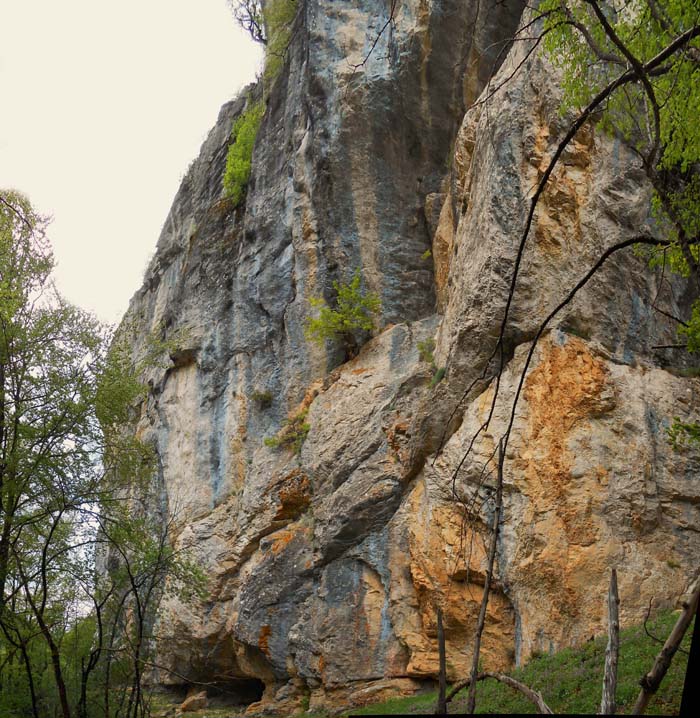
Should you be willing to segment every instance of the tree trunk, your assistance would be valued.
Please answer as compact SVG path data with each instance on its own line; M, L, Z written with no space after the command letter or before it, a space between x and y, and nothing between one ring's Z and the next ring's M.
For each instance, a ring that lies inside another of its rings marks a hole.
M56 686L59 696L63 718L70 718L71 714L67 695L67 691L63 676L60 658L60 652L50 633L50 630L44 621L42 616L32 607L39 624L40 630L48 645L50 651L51 659Z
M32 711L34 718L39 718L38 705L32 668L30 658L26 649L26 644L23 642L20 643L20 649L25 666L29 686L31 703L32 703Z
M657 657L652 668L639 682L642 687L631 713L636 716L644 713L652 697L656 692L669 667L686 631L696 612L700 593L700 578L697 578L691 588L689 600L684 603L682 611L674 627Z
M618 658L619 652L619 602L616 569L612 569L608 597L608 643L606 648L605 665L601 703L599 713L601 715L611 715L616 713L616 702L615 698L616 692Z
M504 454L502 439L499 444L497 484L496 491L496 504L493 518L491 539L488 556L488 565L475 638L473 658L471 671L467 709L467 714L473 714L475 710L476 698L476 688L481 639L483 633L496 553L499 527L502 505L503 471Z
M695 621L693 633L686 671L680 710L680 716L697 716L700 711L700 702L697 700L700 694L697 685L691 685L691 682L697 681L700 671L700 599L696 605Z
M442 608L438 605L437 612L437 635L439 655L439 692L437 704L435 712L436 715L447 715L446 692L446 687L447 683L446 676L446 659L445 640L443 623Z

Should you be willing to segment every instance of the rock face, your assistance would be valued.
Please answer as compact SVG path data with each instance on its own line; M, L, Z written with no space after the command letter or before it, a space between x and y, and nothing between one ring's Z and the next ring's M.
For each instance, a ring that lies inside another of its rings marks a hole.
M496 384L494 353L530 195L567 125L558 113L560 97L553 68L520 41L505 53L520 18L521 3L507 1L480 13L478 2L337 3L309 0L301 5L284 68L270 93L253 157L253 172L244 207L235 208L224 198L221 183L230 128L248 96L226 104L177 194L150 267L125 320L136 359L148 352L147 334L170 341L170 359L148 370L149 393L134 431L155 447L178 547L190 551L210 577L209 600L187 604L166 592L156 623L159 682L210 681L213 675L246 688L246 681L265 683L264 704L279 707L376 700L388 692L411 692L437 674L436 606L443 606L450 678L466 673L485 576L494 452L508 422L531 341L544 319L608 247L637 233L648 222L649 188L631 151L590 124L569 147L536 213L504 331L503 373ZM675 326L652 306L686 315L691 299L681 281L655 275L633 252L616 253L548 326L532 357L514 415L505 464L504 517L482 651L486 666L505 669L531 655L581 641L605 629L603 607L610 567L619 568L622 623L641 620L651 597L669 604L681 593L700 553L700 483L697 451L672 451L664 430L674 415L690 416L700 408L700 385L677 352L652 348L675 341ZM336 345L320 349L303 338L311 297L333 298L332 281L349 279L356 268L383 305L375 333L350 362ZM310 429L298 455L263 443L303 409ZM417 343L435 338L435 367L420 356ZM479 430L495 401L489 428ZM477 434L469 459L462 455Z

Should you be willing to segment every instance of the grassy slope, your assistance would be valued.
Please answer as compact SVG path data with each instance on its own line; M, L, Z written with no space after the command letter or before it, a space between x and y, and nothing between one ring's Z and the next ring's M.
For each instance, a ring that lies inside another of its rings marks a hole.
M514 677L540 692L554 713L596 713L600 704L606 637L601 638L574 649L567 649L554 655L534 658L524 667L511 673ZM646 635L641 625L622 631L621 638L617 696L619 714L631 709L639 690L638 680L650 669L661 646ZM478 683L477 698L477 713L535 713L534 707L517 693L493 680ZM651 714L678 714L683 685L687 656L679 652L675 657L657 695L652 701L647 712ZM432 714L435 707L436 693L431 693L418 696L393 700L352 711L351 715L409 714ZM651 634L666 639L678 615L667 611L648 623ZM466 695L463 691L448 707L451 714L465 711ZM683 641L683 647L688 650L692 628L692 623Z

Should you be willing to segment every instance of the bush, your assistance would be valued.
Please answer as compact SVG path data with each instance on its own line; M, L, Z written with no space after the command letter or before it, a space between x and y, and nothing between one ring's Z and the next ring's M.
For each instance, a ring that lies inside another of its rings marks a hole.
M265 106L262 100L249 105L234 123L231 135L232 144L229 145L223 182L225 194L233 201L234 206L239 206L250 178L252 154L255 141L264 112Z
M264 444L269 447L274 448L291 448L294 454L300 454L302 446L307 436L310 429L310 424L306 422L306 417L308 413L308 406L293 416L286 420L283 426L275 437L269 437L264 439Z
M332 341L341 340L347 349L353 351L357 345L354 334L357 331L370 331L374 326L374 317L381 309L380 299L375 293L363 293L360 287L360 274L357 270L349 284L341 284L336 281L333 285L337 293L336 308L330 308L322 298L311 298L311 305L319 310L318 317L306 319L305 338L322 346L328 340Z

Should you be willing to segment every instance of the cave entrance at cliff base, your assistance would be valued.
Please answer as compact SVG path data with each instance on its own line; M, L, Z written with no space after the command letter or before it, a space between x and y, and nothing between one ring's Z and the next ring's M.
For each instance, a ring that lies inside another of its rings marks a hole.
M186 700L188 696L205 691L207 698L207 707L244 707L261 700L265 689L264 681L254 678L240 678L212 683L202 680L201 682L189 684L185 683L168 687L163 692L171 696L167 700L179 705Z
M235 705L249 705L262 699L265 688L264 682L256 678L244 678L240 679L232 679L218 684L207 691L211 704L224 706Z

